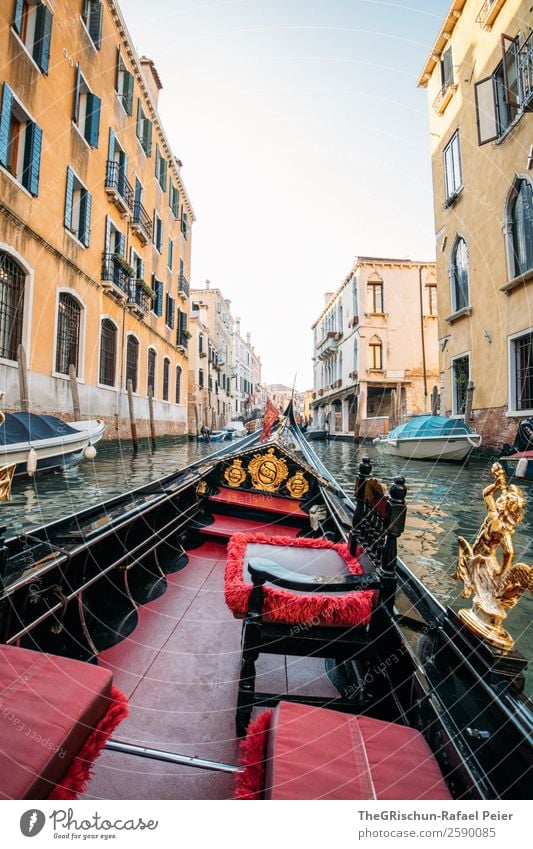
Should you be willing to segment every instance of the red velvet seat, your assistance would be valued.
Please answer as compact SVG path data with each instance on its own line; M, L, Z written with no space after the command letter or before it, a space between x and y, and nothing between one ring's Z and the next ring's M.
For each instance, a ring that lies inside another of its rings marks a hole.
M243 799L304 800L318 799L443 800L452 798L431 750L421 734L410 728L362 716L357 716L296 703L281 701L274 711L265 711L250 726L242 747L242 760L245 770L237 779L236 797Z
M0 775L0 799L47 799L58 784L68 786L75 766L75 781L78 791L88 775L94 758L115 726L126 713L125 698L112 685L112 673L97 666L66 658L9 646L0 646L0 753L3 765ZM76 792L65 791L53 798L75 798ZM79 762L80 752L87 758L86 762Z

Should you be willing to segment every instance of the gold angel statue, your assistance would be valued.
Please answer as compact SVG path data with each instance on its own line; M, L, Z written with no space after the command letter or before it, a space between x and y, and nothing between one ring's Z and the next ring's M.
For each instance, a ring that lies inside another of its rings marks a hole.
M515 564L512 537L525 512L525 500L521 490L515 485L508 486L504 470L498 462L490 467L494 481L484 489L483 495L487 510L487 515L472 546L462 537L458 537L458 559L454 578L464 582L463 598L473 597L472 608L459 610L459 616L470 629L493 645L501 649L510 650L514 645L513 639L502 626L508 610L514 607L523 592L527 590L533 593L533 568L522 563ZM502 550L501 564L496 555L498 549Z

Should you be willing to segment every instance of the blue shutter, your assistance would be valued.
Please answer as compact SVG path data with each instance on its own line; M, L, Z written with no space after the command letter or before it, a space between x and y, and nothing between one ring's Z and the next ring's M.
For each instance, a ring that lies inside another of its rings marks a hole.
M91 215L92 200L91 194L85 189L82 196L80 215L80 240L85 247L89 247L90 237Z
M125 244L125 236L121 232L117 232L117 236L116 251L118 253L122 256L124 256Z
M65 205L64 224L67 229L71 230L72 220L73 190L74 180L74 174L69 165L67 169L66 195L65 200Z
M111 253L110 242L110 234L111 222L110 218L106 214L105 227L105 254Z
M137 105L136 133L138 139L142 145L143 137L143 116L142 114L140 98L138 98Z
M168 241L168 266L172 271L173 263L173 242L170 238Z
M108 156L108 160L114 161L115 151L115 143L116 137L112 129L110 127L109 134L109 143Z
M142 193L142 186L138 178L136 178L134 198L134 222L139 224L140 220L140 212Z
M6 82L4 82L3 89L2 106L0 114L0 163L6 167L8 163L8 159L9 143L13 95L12 91Z
M101 0L93 0L88 11L88 29L90 37L97 48L100 49L101 45L102 23L103 6Z
M42 143L42 130L36 123L28 122L26 126L26 134L22 180L23 186L29 190L34 196L38 196L40 169L40 162Z
M76 79L75 84L74 99L73 120L76 124L78 122L79 114L79 99L80 95L81 73L79 62L76 67Z
M116 76L115 89L118 94L119 91L119 76L121 65L121 50L120 45L117 48L116 71Z
M14 22L13 20L13 25L18 34L20 35L22 30L22 20L24 0L16 0Z
M160 155L159 146L160 145L156 144L155 161L155 174L157 179L159 180L160 162Z
M36 17L34 46L33 49L33 57L37 64L44 73L48 73L52 22L52 15L47 7L42 2L37 8Z
M133 75L129 72L126 71L124 74L124 88L123 101L124 107L128 115L132 116L133 108L133 98L134 82Z
M156 297L155 301L154 310L155 314L160 317L163 313L163 284L161 281L155 280L155 287Z
M169 326L172 330L174 327L174 321L175 303L173 298L169 296Z
M151 155L152 141L152 122L148 118L144 118L144 128L143 132L144 148L147 155L149 156Z
M98 148L99 138L100 114L101 104L101 99L90 92L87 96L87 105L86 120L85 137L91 147Z
M167 162L165 158L161 158L161 177L160 184L163 191L166 191L167 183Z

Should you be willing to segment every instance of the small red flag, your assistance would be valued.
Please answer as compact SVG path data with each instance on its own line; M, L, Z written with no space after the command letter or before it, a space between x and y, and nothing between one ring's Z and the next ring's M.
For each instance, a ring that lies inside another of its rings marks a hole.
M270 399L267 399L263 423L263 427L260 439L260 443L267 440L271 434L273 426L279 417L279 412Z

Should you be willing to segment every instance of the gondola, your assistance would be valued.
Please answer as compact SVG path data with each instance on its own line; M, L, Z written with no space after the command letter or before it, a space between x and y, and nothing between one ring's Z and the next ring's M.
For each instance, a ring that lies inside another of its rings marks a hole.
M0 771L0 793L4 798L197 799L239 798L522 799L530 794L532 709L524 693L525 658L514 650L500 621L485 622L479 606L459 613L442 605L396 555L404 526L409 482L398 476L387 490L374 478L368 459L360 464L353 501L341 488L300 433L290 405L269 434L267 426L168 476L21 536L3 539L0 546L0 691L9 695L0 703L0 751L10 768ZM476 545L460 539L457 574L476 603ZM493 484L483 492L488 506L498 491L517 522L523 503L495 466ZM513 586L531 587L531 572L526 565L506 563L515 569ZM20 723L47 744L23 748Z

